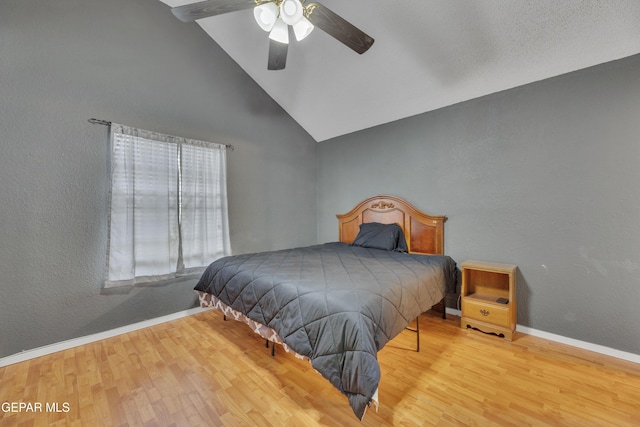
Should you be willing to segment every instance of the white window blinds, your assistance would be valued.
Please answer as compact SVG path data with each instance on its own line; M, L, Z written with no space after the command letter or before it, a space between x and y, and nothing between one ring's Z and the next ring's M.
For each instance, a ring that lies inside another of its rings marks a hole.
M222 145L161 134L112 123L111 128L111 172L109 238L107 254L107 274L106 287L119 286L168 279L182 274L199 273L210 263L216 259L230 254L226 185L226 146Z

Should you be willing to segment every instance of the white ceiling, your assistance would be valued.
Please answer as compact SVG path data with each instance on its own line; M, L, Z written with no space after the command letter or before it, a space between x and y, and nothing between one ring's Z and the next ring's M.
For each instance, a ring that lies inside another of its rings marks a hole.
M337 13L374 38L375 42L368 52L360 56L317 28L302 42L292 41L289 47L286 69L281 71L267 71L269 36L256 25L251 9L198 20L198 24L295 120L317 141L321 141L521 85L632 55L640 52L640 0L407 0L401 1L359 0L318 0L323 5ZM195 2L190 0L160 0L172 7Z

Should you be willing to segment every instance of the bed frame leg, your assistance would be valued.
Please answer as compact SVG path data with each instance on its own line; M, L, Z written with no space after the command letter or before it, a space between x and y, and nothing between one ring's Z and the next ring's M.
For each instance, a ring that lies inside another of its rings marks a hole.
M416 344L416 351L419 352L420 352L420 334L419 321L419 317L420 316L416 317L416 338L417 336Z
M275 353L275 343L271 343L271 356L274 357ZM265 346L267 348L269 348L269 340L264 340L266 341Z
M419 314L416 318L416 325L415 329L411 328L408 325L405 329L416 333L416 351L419 352L420 350L420 337L419 318Z

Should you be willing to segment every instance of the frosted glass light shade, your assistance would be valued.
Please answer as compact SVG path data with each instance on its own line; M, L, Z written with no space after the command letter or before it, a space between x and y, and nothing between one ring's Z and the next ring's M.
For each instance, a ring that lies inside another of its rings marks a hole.
M273 3L264 3L254 8L254 16L258 24L263 30L268 32L271 31L275 24L277 19L279 10L277 5Z
M286 24L290 25L294 25L303 18L303 7L299 0L284 0L280 6L280 17Z
M309 20L302 16L302 19L293 25L294 33L297 41L300 41L307 37L312 31L314 27Z
M268 37L273 40L281 43L288 44L289 42L289 34L288 25L281 19L277 19Z

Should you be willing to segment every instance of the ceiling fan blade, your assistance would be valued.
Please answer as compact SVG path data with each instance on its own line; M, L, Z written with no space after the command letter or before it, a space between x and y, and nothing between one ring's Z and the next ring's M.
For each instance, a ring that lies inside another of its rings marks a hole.
M307 18L311 23L350 48L360 54L366 52L374 42L374 39L329 9L322 5L317 3L311 3L305 7L305 13Z
M199 2L171 8L172 13L179 19L184 22L191 22L199 19L231 12L253 8L263 2L261 0L207 0Z
M269 49L268 66L268 70L281 70L285 68L286 64L287 55L288 49L288 44L278 42L270 39Z

